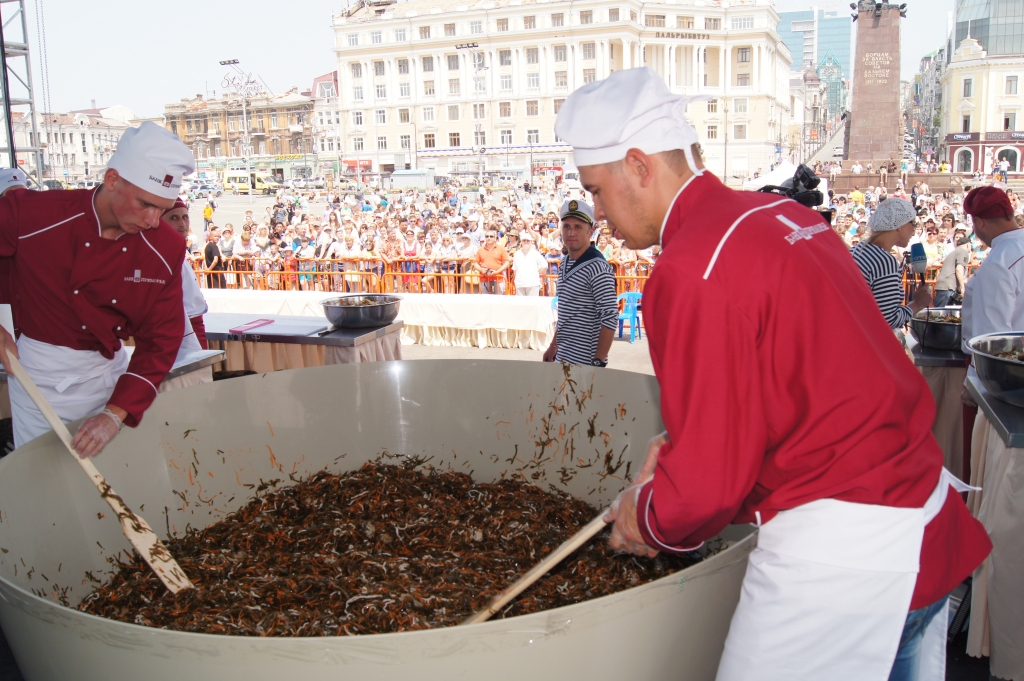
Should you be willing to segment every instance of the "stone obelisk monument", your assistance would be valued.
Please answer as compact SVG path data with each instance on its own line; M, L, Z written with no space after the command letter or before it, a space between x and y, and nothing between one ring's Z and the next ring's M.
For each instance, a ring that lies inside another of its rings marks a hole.
M856 52L851 107L847 134L848 142L846 158L863 162L874 161L877 168L879 161L900 160L904 127L900 105L900 5L870 0L858 0Z

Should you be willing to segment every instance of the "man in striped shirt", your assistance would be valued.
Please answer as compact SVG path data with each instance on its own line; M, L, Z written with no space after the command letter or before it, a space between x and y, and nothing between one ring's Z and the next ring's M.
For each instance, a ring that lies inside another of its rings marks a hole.
M568 253L563 258L557 285L558 301L558 320L555 337L544 355L544 361L558 361L602 367L608 364L608 355L617 325L618 313L614 274L610 265L591 242L594 228L593 208L584 201L571 200L565 202L561 208L562 242Z

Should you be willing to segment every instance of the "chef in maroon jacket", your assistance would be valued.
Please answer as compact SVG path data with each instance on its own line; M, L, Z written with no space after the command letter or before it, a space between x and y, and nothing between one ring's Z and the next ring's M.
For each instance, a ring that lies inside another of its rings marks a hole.
M17 447L50 430L48 424L8 368L7 351L13 351L64 422L88 416L76 433L72 444L82 457L97 455L124 425L136 426L157 394L159 385L171 368L185 331L181 276L185 240L160 218L174 204L184 176L194 171L195 161L190 151L175 135L150 121L125 132L109 162L102 186L92 190L41 192L14 190L0 198L0 257L13 257L13 274L17 283L14 310L20 334L16 342L4 330L0 356L8 372L15 441ZM123 343L133 336L136 349L129 359Z
M842 240L816 213L783 196L731 190L696 160L697 134L685 119L686 99L672 94L657 72L640 68L619 71L572 94L561 108L554 130L572 146L583 185L595 198L595 219L606 219L635 251L660 243L662 250L643 295L645 318L666 433L655 440L635 487L623 491L612 511L612 546L639 554L692 551L733 523L750 523L759 527L716 677L720 681L796 681L824 679L859 681L944 677L947 596L992 549L983 526L971 517L959 493L966 487L943 469L943 454L931 432L936 410L928 386L894 337Z

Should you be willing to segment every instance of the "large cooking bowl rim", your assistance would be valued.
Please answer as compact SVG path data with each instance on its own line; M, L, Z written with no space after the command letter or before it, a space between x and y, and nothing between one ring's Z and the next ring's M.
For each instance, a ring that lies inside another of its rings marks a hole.
M54 602L0 576L0 588L13 591L26 600L35 602L47 610L55 609L61 615L95 621L106 626L125 627L132 631L143 633L159 632L161 638L166 635L220 640L227 639L237 642L284 642L301 645L320 645L333 642L346 643L357 642L361 640L386 642L401 638L438 636L458 629L461 625L369 634L323 636L248 636L179 630L148 626L105 617L82 611L75 607ZM509 623L521 623L524 627L535 626L553 619L571 621L573 612L595 608L600 609L612 603L621 603L624 597L635 599L637 595L664 588L673 583L678 583L684 573L700 575L708 571L707 563L703 561L654 580L596 598L507 618L494 617L473 627L486 626L492 628L508 628ZM722 549L706 559L722 554L723 558L712 569L717 571L746 560L748 552L753 548L750 544L751 533L746 527L730 525L715 537L726 539Z
M346 294L344 295L334 296L321 300L320 304L325 307L329 307L345 309L353 309L379 307L399 302L403 299L399 296L391 294ZM348 298L369 298L380 299L380 301L370 305L348 306L338 305L335 301Z
M995 332L976 336L968 340L968 345L974 353L999 362L1005 362L1015 366L1019 366L1024 365L1024 362L1003 358L980 349L977 344L983 341L1001 339L1017 340L1024 344L1024 331L1013 331L1009 332Z
M934 312L947 313L954 311L961 312L963 306L944 306L942 307L929 307L923 309L914 315L913 319L917 321L929 324L937 324L962 326L962 323L948 322L936 319L929 319L927 315Z

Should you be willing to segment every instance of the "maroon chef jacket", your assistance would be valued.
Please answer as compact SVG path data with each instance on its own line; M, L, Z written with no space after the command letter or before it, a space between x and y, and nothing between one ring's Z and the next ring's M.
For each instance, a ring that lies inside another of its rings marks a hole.
M181 274L185 250L185 240L167 224L136 234L123 234L115 240L103 239L92 198L98 189L42 192L20 189L0 197L0 258L13 256L14 312L20 332L35 340L79 350L96 351L110 359L128 337L134 337L135 349L126 373L120 377L108 402L127 411L125 425L136 426L157 394L158 387L173 365L185 328Z
M768 522L782 511L822 499L904 508L922 508L939 481L944 456L931 431L936 409L930 390L888 326L844 243L818 214L778 195L733 191L708 172L685 185L666 217L660 256L643 294L645 321L654 368L660 384L662 416L671 441L661 449L654 479L642 488L638 502L638 523L647 545L670 550L690 548L717 534L729 523ZM910 608L922 608L945 596L980 564L992 547L983 526L971 516L959 494L950 489L940 513L925 527L919 572Z

